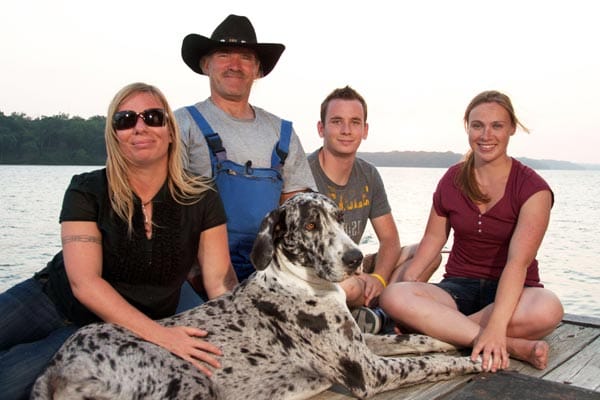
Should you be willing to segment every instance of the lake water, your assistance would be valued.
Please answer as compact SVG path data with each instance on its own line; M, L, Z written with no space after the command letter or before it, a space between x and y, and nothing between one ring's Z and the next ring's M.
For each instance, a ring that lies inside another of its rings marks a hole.
M543 170L538 171L550 184L555 194L555 204L553 208L550 225L538 254L542 280L546 287L556 292L563 302L566 312L575 314L600 317L600 171L578 171ZM0 165L0 292L42 268L60 248L60 228L58 222L63 193L74 174L100 168L87 166L14 166ZM431 204L431 196L439 179L446 170L435 168L379 168L385 184L403 244L417 242L423 233ZM377 243L373 231L368 228L361 246L367 251L375 250ZM437 280L443 271L441 267L432 279Z

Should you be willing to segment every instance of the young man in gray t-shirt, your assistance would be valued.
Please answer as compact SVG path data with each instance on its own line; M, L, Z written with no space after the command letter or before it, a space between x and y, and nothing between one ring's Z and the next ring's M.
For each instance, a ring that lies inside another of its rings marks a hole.
M344 213L344 227L349 236L358 244L364 232L367 221L371 222L379 243L379 249L375 255L367 256L363 262L363 273L349 278L340 283L347 296L347 303L364 332L377 333L383 325L383 314L381 310L369 308L376 306L378 297L387 284L402 279L402 274L417 248L417 244L401 247L398 233L382 180L375 166L357 157L356 154L361 143L368 136L367 107L365 100L353 89L348 86L334 90L321 104L321 119L317 125L319 134L323 139L323 147L308 155L308 160L319 191L333 199ZM426 272L419 280L427 281L441 261L441 256Z

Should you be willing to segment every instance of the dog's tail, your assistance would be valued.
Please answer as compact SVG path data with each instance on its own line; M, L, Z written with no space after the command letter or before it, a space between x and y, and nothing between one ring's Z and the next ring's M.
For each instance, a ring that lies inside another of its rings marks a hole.
M50 400L54 398L55 388L51 381L54 382L55 380L49 378L53 374L49 371L47 371L38 378L35 383L32 389L30 397L31 400Z
M75 383L63 375L51 369L47 369L36 381L31 393L30 400L43 400L74 399L79 398L83 399L106 400L114 400L122 398L113 393L109 393L110 391L103 383L94 377L89 376L80 380Z

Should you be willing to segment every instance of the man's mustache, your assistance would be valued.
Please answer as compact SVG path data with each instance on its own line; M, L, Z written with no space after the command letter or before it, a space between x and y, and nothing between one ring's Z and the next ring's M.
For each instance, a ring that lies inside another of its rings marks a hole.
M228 70L223 73L224 78L225 77L231 77L242 78L246 78L247 76L244 72L240 71L232 70Z

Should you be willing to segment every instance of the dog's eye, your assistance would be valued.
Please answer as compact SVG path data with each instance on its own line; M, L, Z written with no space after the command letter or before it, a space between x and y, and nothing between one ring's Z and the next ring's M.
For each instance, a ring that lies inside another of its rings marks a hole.
M336 219L338 223L343 223L344 221L344 216L343 211L342 213L341 211L336 214Z
M309 231L311 231L315 229L316 228L316 224L311 222L305 225L305 229Z

